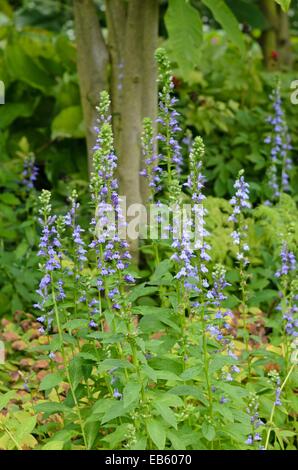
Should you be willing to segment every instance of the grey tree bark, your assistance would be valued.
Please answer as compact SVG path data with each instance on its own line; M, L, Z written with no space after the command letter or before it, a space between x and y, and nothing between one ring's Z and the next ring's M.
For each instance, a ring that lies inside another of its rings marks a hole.
M156 135L157 127L156 121L158 109L158 96L157 73L157 67L154 55L158 45L158 34L159 12L159 4L158 0L143 0L143 42L142 65L142 117L149 117L152 119L154 130L154 136ZM140 184L143 203L146 203L148 198L148 189L147 180L143 177L141 177L141 184ZM141 160L141 168L145 165Z
M140 146L142 111L142 81L141 76L142 40L143 36L141 16L142 18L142 5L140 0L129 0L128 7L125 32L125 38L123 58L124 59L123 76L122 103L122 115L118 172L119 176L119 181L120 193L126 196L127 208L133 204L141 204L140 180L139 176L140 168ZM137 240L130 240L130 247L135 263L138 259L138 244Z
M277 5L274 0L260 0L260 6L262 11L268 22L268 28L262 32L260 41L263 52L265 65L269 70L276 68L276 59L272 55L273 51L277 51L277 46L278 18Z
M279 17L278 40L278 44L280 56L280 60L281 66L287 68L291 68L293 61L293 56L291 44L290 33L290 29L289 18L288 14L283 11L279 7Z
M123 0L106 0L106 14L108 29L108 48L110 56L111 69L110 70L110 84L112 108L113 128L116 153L119 154L120 148L120 143L122 110L122 98L124 71L124 43L126 23L126 17L127 13L126 4Z
M108 68L109 57L107 49L98 20L96 7L93 0L74 0L73 4L75 29L77 49L77 65L81 98L86 131L86 139L88 155L88 168L90 173L92 166L92 151L96 138L94 127L96 123L96 105L98 104L99 94L103 89L107 89L108 81Z

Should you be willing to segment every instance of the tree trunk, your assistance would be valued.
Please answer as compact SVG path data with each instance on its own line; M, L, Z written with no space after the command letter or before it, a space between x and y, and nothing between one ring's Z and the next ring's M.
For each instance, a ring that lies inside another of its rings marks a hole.
M108 47L110 55L111 70L110 71L110 84L112 108L113 128L116 153L119 154L120 150L121 120L122 96L124 72L124 44L126 21L126 3L122 0L106 0L106 14L108 29Z
M291 68L293 61L293 56L291 48L290 32L289 19L287 12L286 14L279 6L279 17L278 40L278 45L280 57L280 62L281 66L287 68Z
M260 0L260 5L261 9L265 16L267 20L269 25L262 33L260 42L263 51L264 61L266 66L270 71L276 68L278 60L277 49L278 14L277 9L277 5L274 0Z
M75 29L77 49L77 65L81 98L86 131L86 139L88 155L88 168L90 173L92 166L92 158L93 148L96 138L96 134L94 130L96 123L96 110L95 108L98 103L100 91L107 88L107 68L109 59L107 49L102 34L97 15L97 11L93 0L74 0L73 5L74 11Z
M142 69L141 65L142 53L142 43L143 31L141 17L142 19L142 2L139 0L129 0L128 7L125 34L123 78L122 103L122 109L121 113L123 117L121 125L120 147L118 172L119 178L120 194L126 196L127 208L133 204L141 204L140 181L139 175L140 169L140 146L142 111ZM135 263L138 259L138 240L130 240L130 247Z
M158 107L157 67L154 55L158 45L158 31L159 9L159 4L158 0L143 0L143 43L142 66L142 117L149 117L152 119L154 132L154 136L156 135L157 127L156 123ZM148 189L147 178L141 177L141 194L144 205L147 201L149 192ZM145 162L141 162L141 166L142 168Z

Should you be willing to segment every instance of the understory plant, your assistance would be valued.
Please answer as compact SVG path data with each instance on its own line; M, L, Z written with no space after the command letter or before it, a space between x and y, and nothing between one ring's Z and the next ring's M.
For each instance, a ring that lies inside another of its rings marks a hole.
M142 143L146 166L142 173L149 183L149 202L170 207L163 240L147 240L139 247L147 258L148 269L142 271L132 265L128 240L121 236L126 227L116 175L117 159L114 149L109 96L102 91L98 108L97 139L93 155L93 171L90 184L90 204L94 213L87 228L80 225L81 209L76 191L71 191L67 213L57 216L53 211L50 191L43 190L39 199L40 242L38 251L40 276L36 305L39 341L32 353L50 362L50 372L44 376L36 390L31 376L23 380L32 399L20 415L16 413L16 404L8 405L13 396L9 391L0 400L0 406L8 411L0 419L0 448L89 449L292 449L296 447L297 411L293 390L297 384L297 293L294 237L283 242L273 282L277 283L275 315L279 317L284 329L275 332L274 341L259 345L252 330L256 323L255 312L250 305L251 264L255 262L249 242L252 209L248 183L242 170L234 185L234 195L225 208L225 230L230 238L231 261L226 267L215 258L204 186L205 145L199 136L194 138L187 161L183 161L179 141L181 131L169 61L164 50L157 50L160 81L158 132L155 139L151 120L145 119ZM17 422L30 421L29 432L23 436L16 433ZM184 210L182 232L177 229L175 214ZM163 215L157 214L156 222L164 222ZM187 168L188 178L183 178L182 167ZM34 171L28 179L31 185Z

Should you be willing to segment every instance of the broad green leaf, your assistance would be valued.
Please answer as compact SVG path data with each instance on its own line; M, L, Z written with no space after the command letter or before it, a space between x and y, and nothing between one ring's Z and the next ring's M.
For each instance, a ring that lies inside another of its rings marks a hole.
M34 112L35 105L31 101L26 103L6 103L5 106L0 106L0 129L4 129L11 125L13 121L14 121L18 118L23 117L31 117Z
M235 441L240 442L243 444L250 433L251 431L251 427L250 423L228 423L230 424L224 426L222 430L226 434L232 437Z
M97 421L100 422L104 414L115 404L115 400L110 398L105 398L107 399L100 399L96 401L92 408L91 408L89 417L86 419L85 423L89 423Z
M88 448L91 449L97 436L98 436L99 430L99 426L100 428L99 422L90 422L86 424L85 425L85 433L87 438Z
M227 0L228 5L235 15L240 23L244 23L249 24L252 28L256 28L264 30L268 24L268 22L265 16L262 12L259 5L246 0L237 0L235 3L235 0Z
M6 406L12 398L16 395L16 393L15 389L4 394L1 394L0 399L0 412L3 408L7 407Z
M133 308L133 312L137 314L146 315L154 315L158 316L160 320L164 315L168 315L172 313L170 308L160 307L145 305L141 305ZM155 292L156 288L154 288Z
M82 138L85 134L82 110L80 106L71 106L62 110L54 119L52 123L52 139L64 137L69 138Z
M165 22L169 37L169 43L172 53L173 58L177 63L183 75L187 76L199 62L200 54L200 48L202 41L202 24L199 12L184 0L169 0L169 5L165 17Z
M106 359L99 365L98 370L100 372L107 371L111 369L118 368L124 369L127 368L131 369L134 367L133 366L130 362L126 360L116 359Z
M167 259L164 259L166 260L161 261L155 270L150 279L151 283L152 283L159 280L167 273L168 273L172 265L172 264L171 260Z
M223 28L226 32L231 41L239 48L242 54L245 52L245 45L242 33L241 33L238 22L236 18L233 13L227 5L223 0L202 0L205 5L210 9L215 19Z
M169 407L165 405L165 403L157 401L158 402L153 402L153 404L156 410L164 420L165 422L176 429L177 429L177 422L175 414Z
M75 390L79 384L84 378L83 361L84 360L77 356L72 359L72 360L69 365L69 373L73 389Z
M83 319L73 319L68 321L67 321L65 325L64 324L65 329L73 330L74 329L87 328L88 326L88 321Z
M49 414L53 414L59 412L67 411L71 411L71 409L66 406L62 403L58 402L45 402L43 403L39 403L33 407L36 412L41 412Z
M139 325L140 330L147 334L152 333L166 329L165 328L165 327L161 321L161 319L154 315L146 315L140 320Z
M155 357L150 360L149 365L154 369L160 370L163 371L168 371L174 373L172 374L180 375L182 372L182 366L180 362L176 360L170 358L164 357Z
M53 388L57 386L62 382L63 378L61 374L56 373L53 373L46 375L42 380L39 388L41 391L46 390Z
M62 450L64 445L64 442L62 441L57 441L53 440L45 444L41 449L42 450Z
M34 430L36 423L36 417L24 412L18 412L17 414L16 412L16 417L20 424L17 428L14 434L15 437L18 442L23 443L23 440Z
M202 370L203 366L199 365L200 366L192 367L190 368L185 370L181 375L180 378L184 380L188 380L196 378L201 378L202 376Z
M186 450L186 445L183 439L183 435L182 437L179 432L176 432L171 430L167 432L167 436L171 442L175 450Z
M124 404L122 400L120 401L116 401L116 402L112 404L103 417L101 421L102 424L106 423L112 420L121 416L123 416L129 411L126 409L124 409Z
M215 403L213 407L214 409L215 410L225 418L226 422L234 422L234 417L232 412L229 407L228 407L223 404L219 403Z
M291 0L275 0L277 4L278 3L281 6L284 12L287 12L289 9L291 2Z
M204 422L202 426L202 433L205 438L209 441L215 440L214 439L216 435L215 430L215 429L212 425L206 422Z
M209 369L210 373L212 373L222 369L224 366L231 365L235 364L235 359L229 356L225 356L215 355L210 362Z
M142 372L150 379L154 382L158 381L157 380L157 378L156 371L146 364L143 364L141 367Z
M31 86L40 89L43 93L48 94L52 93L52 88L55 84L55 82L48 72L38 65L38 61L34 60L24 52L18 43L8 45L5 49L5 58L8 69L13 78L25 82Z
M150 437L153 442L157 447L160 450L164 450L165 446L166 438L166 433L164 428L162 422L154 419L150 419L146 424L147 430Z
M134 287L131 291L128 297L131 302L133 302L139 298L141 297L146 296L153 294L158 291L158 288L156 287L147 287L143 285L139 285L139 286Z
M114 432L112 432L106 436L102 437L104 441L109 443L110 449L115 449L118 444L125 440L130 427L130 423L126 423L119 426L117 426Z
M125 387L123 391L123 395L124 405L125 408L129 407L133 402L138 401L141 388L141 384L134 382L129 382Z
M182 379L174 373L170 371L164 370L157 370L156 373L158 379L172 381L182 381Z

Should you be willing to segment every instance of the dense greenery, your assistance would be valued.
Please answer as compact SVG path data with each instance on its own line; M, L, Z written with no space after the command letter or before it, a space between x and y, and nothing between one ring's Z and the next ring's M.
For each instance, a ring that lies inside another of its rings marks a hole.
M297 108L290 100L290 83L297 78L297 58L296 19L292 18L293 61L290 66L266 68L258 39L265 20L255 1L248 34L241 34L236 17L243 26L242 14L228 1L217 11L212 1L184 3L177 0L162 2L160 25L162 48L155 53L159 71L158 136L154 139L154 122L149 117L143 121L142 151L146 164L141 177L150 183L148 200L170 206L170 238L140 240L137 263L129 242L117 238L103 208L107 202L121 221L117 183L117 165L108 92L100 93L97 136L92 173L88 174L71 5L67 2L15 2L14 8L0 0L0 78L5 84L5 105L0 105L0 295L1 339L5 345L6 361L0 368L0 449L252 449L297 450L297 301L298 295L296 258L298 237L297 200ZM172 217L188 203L193 209L186 222L193 228L195 215L204 234L203 243L194 246L186 231L176 235ZM100 9L100 24L106 28L104 9ZM187 25L192 28L192 44L185 33Z

